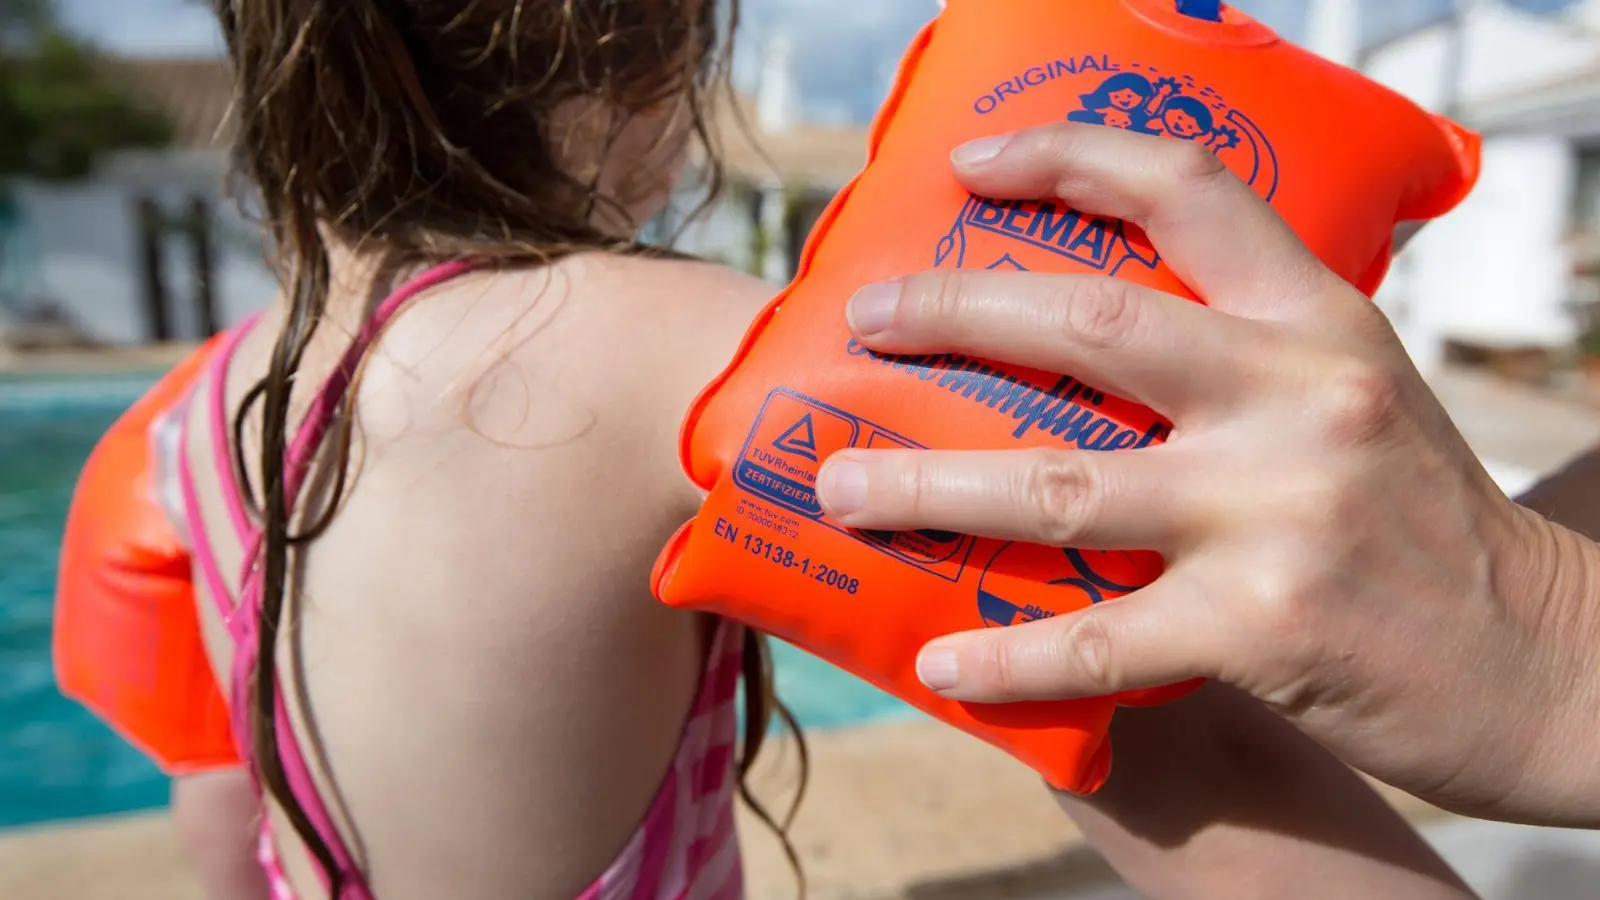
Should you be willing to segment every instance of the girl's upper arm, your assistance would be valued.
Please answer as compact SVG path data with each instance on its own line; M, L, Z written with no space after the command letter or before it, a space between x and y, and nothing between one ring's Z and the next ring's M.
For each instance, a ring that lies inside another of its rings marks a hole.
M695 262L675 262L663 275L651 279L652 302L677 307L664 333L669 337L661 346L671 357L659 363L659 370L670 375L657 386L666 393L655 406L663 421L660 427L671 432L673 442L695 398L729 366L749 330L773 296L774 286L727 267ZM692 516L703 503L707 493L679 473L675 487L679 504L686 516Z
M1352 897L1404 897L1419 900L1463 900L1476 896L1394 809L1357 775L1326 750L1255 700L1233 689L1214 684L1166 708L1120 710L1111 735L1117 756L1111 781L1096 797L1061 797L1062 805L1124 879L1154 900L1223 897L1246 900L1286 897L1335 900Z

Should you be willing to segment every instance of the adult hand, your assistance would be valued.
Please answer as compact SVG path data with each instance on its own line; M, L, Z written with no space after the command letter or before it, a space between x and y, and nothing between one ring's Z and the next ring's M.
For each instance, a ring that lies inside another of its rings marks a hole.
M1600 600L1600 548L1511 503L1483 470L1371 302L1322 265L1269 207L1200 146L1104 128L1059 124L956 152L956 172L973 192L998 198L1059 198L1088 213L1121 218L1139 226L1209 307L1128 283L1097 277L963 271L930 273L863 290L851 303L851 327L863 344L885 353L957 352L1071 374L1158 410L1176 425L1166 445L1123 454L1055 451L840 453L823 470L819 487L827 511L849 526L878 529L934 528L1058 546L1158 550L1169 563L1163 578L1132 597L1058 619L949 637L927 647L918 665L925 683L947 696L976 703L1097 696L1205 677L1232 683L1259 698L1358 768L1450 809L1511 820L1600 824Z

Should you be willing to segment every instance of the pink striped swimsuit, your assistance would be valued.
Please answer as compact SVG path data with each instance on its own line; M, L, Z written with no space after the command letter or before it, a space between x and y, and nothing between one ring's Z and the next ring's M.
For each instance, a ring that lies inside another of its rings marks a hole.
M743 631L731 622L717 626L693 704L672 765L647 814L621 854L578 900L737 900L744 892L734 817L734 755L737 727L736 691L741 672ZM215 460L232 527L246 549L239 602L234 604L206 533L186 440L181 443L178 475L195 558L233 642L234 656L229 698L235 736L242 748L250 748L249 686L255 663L262 582L254 564L261 551L261 533L249 517L231 464L230 427L224 389L228 366L240 341L255 320L241 325L219 349L212 364L208 416ZM418 295L470 270L471 265L458 261L433 268L403 286L381 304L316 397L289 449L285 487L291 507L364 353L399 309ZM373 900L373 894L314 786L301 744L288 721L280 690L276 719L284 768L293 794L332 853L342 875L339 900ZM271 882L274 900L295 900L269 829L263 824L258 856ZM324 888L332 882L322 872Z

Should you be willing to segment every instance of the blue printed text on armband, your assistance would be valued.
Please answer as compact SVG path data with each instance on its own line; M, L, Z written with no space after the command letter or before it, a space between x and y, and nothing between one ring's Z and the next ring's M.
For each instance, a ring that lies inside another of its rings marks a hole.
M1113 451L1145 448L1171 434L1169 426L1159 421L1144 431L1127 427L1094 411L1108 399L1105 394L1070 376L1062 377L1048 390L965 356L954 354L895 356L879 354L851 339L846 347L849 355L867 357L1010 417L1016 424L1011 436L1019 441L1034 431L1051 434L1074 448L1091 451Z

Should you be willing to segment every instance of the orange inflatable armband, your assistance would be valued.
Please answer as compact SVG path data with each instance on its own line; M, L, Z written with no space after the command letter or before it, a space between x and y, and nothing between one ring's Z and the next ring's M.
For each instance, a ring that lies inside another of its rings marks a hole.
M214 339L173 369L113 425L92 453L79 479L69 511L61 555L55 615L54 652L57 679L62 692L87 706L171 775L240 765L226 706L203 644L191 575L191 554L172 526L156 494L153 428L190 391L219 340Z
M928 640L954 632L1063 615L1129 594L1161 574L1162 560L1154 554L1063 550L938 532L882 533L845 530L823 515L814 487L821 462L842 448L1137 450L1165 439L1171 426L1150 411L1076 380L957 356L884 357L853 343L844 319L847 299L862 285L930 268L1008 269L1110 275L1193 298L1140 233L1115 220L1081 213L1058 201L1000 202L968 195L952 175L948 153L966 141L1064 119L1201 142L1279 211L1324 263L1370 295L1388 268L1396 224L1438 217L1463 199L1476 179L1478 138L1357 74L1289 44L1236 10L1199 0L952 0L916 40L872 132L869 165L831 205L808 241L797 280L758 318L732 366L697 399L684 427L682 457L690 478L710 494L700 516L676 535L656 566L654 590L669 605L727 615L798 645L1021 759L1062 790L1093 791L1109 773L1108 726L1119 698L988 707L947 701L922 687L914 672L915 656ZM1123 700L1159 700L1171 691Z

